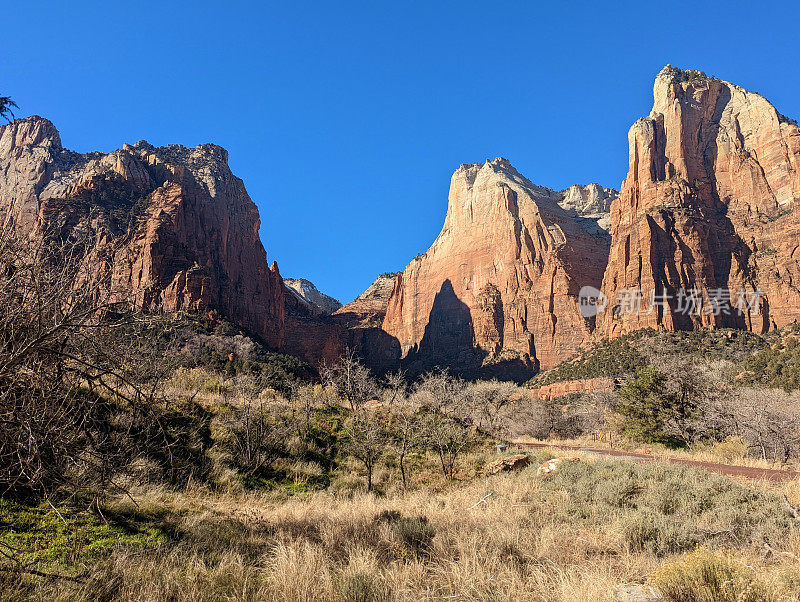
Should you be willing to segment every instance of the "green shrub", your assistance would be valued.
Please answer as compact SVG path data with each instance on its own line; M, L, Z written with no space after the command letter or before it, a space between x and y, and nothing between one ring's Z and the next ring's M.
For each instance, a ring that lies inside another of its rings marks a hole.
M645 551L657 556L662 556L692 549L696 544L696 536L688 530L683 522L649 510L643 510L626 515L621 521L621 526L624 539L631 551Z
M677 396L667 390L667 377L652 367L648 366L637 371L635 378L628 381L619 392L620 401L616 411L627 418L622 432L633 440L651 443L660 443L673 447L685 445L685 443L677 439L666 430L668 422L677 418L687 420L694 408L680 404Z
M742 380L746 383L763 385L769 387L782 388L788 391L800 389L800 341L794 338L790 338L763 349L751 356L745 364L745 373Z
M229 390L223 379L218 376L212 376L202 383L202 391L206 393L221 394Z
M644 334L635 333L610 341L602 341L589 350L570 360L563 362L539 377L532 380L529 384L536 387L556 382L601 377L619 377L634 373L638 369L647 365L647 360L631 343Z
M428 520L425 516L413 517L403 517L399 511L384 511L376 517L376 522L387 522L395 533L407 548L417 554L422 554L428 549L432 540L436 533L435 529L429 524Z
M787 539L793 527L779 499L774 495L746 488L723 476L710 474L697 469L659 464L637 464L629 462L599 460L592 464L585 462L562 462L557 472L541 480L536 502L546 508L550 519L568 525L582 524L591 527L616 522L625 541L632 550L643 550L658 556L691 549L696 545L741 545L744 541L760 547L765 541L774 546ZM556 498L564 501L554 505Z

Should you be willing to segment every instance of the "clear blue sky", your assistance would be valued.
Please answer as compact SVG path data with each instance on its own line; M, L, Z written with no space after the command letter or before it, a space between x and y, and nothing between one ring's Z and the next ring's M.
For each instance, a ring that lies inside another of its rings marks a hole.
M262 242L285 276L306 277L345 303L361 292L379 272L400 270L435 239L444 219L450 175L459 164L503 155L535 183L555 188L594 181L618 189L627 167L627 128L650 111L653 78L664 64L700 69L766 95L786 116L800 118L800 2L781 2L390 2L196 2L29 1L4 5L0 60L0 93L16 98L23 116L36 113L51 119L60 130L65 146L80 151L111 150L143 138L154 144L215 142L230 150L230 163L262 213Z

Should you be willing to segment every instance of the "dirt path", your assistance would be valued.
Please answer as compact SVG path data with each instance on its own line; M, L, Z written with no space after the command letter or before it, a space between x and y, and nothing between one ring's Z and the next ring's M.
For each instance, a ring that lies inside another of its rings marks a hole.
M638 462L653 462L658 461L673 464L697 467L707 471L735 477L744 477L754 479L761 479L776 482L788 481L800 478L800 472L785 470L769 469L730 465L689 459L656 457L651 455L617 450L542 443L514 443L513 445L519 448L550 448L584 452Z

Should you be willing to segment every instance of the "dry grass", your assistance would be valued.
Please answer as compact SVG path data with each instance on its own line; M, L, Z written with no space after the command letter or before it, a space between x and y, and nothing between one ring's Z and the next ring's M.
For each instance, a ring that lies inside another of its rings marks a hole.
M596 449L613 449L653 455L658 458L669 459L685 459L756 468L783 470L800 470L800 459L796 459L785 464L747 455L739 450L738 446L729 441L718 443L714 445L700 445L686 450L676 449L670 449L660 445L644 445L633 442L618 435L614 435L613 442L595 440L590 436L568 439L550 438L546 440L542 440L531 437L520 437L514 440L518 443L541 443L556 446L569 446Z
M93 568L88 583L76 587L29 581L5 584L8 598L163 600L288 600L355 601L378 600L457 600L610 601L616 584L647 581L652 575L668 575L674 583L703 577L683 554L699 544L727 551L733 563L753 567L741 575L757 574L762 601L800 600L800 578L797 573L800 537L775 494L742 487L727 479L684 468L614 462L590 457L563 463L559 473L545 478L536 475L535 465L548 456L543 451L528 470L379 497L362 493L341 494L315 493L282 500L264 493L212 493L201 488L180 493L157 488L133 492L136 503L118 498L108 508L116 516L156 516L173 541L156 549L134 552L121 549ZM789 483L782 488L795 502L800 496L800 483ZM664 565L672 567L668 572L656 573Z

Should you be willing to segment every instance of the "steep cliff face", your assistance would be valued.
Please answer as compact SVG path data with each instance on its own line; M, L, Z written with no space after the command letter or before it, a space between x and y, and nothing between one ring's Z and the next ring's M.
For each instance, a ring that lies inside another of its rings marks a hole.
M411 262L395 282L383 324L384 330L398 340L405 363L422 369L437 364L466 371L507 362L530 370L538 364L547 368L575 352L590 335L592 324L581 317L576 298L582 285L599 286L608 250L608 236L593 235L581 226L578 219L558 205L564 194L536 186L517 172L506 159L499 158L482 164L462 165L452 176L447 213L442 231L428 251Z
M795 123L782 116L764 97L696 71L684 71L667 66L658 74L654 87L654 106L650 115L636 122L629 131L629 172L611 209L612 246L602 286L610 307L598 317L599 333L610 337L643 327L683 329L702 327L739 327L759 332L782 326L800 317L800 213L796 207L800 198L800 130ZM705 305L698 311L695 298Z
M276 263L269 267L266 254L259 237L259 215L241 180L233 176L227 164L227 151L211 143L191 149L175 145L155 148L143 142L109 153L80 154L63 149L58 131L48 120L33 116L0 128L0 226L33 235L86 233L95 241L89 263L112 257L111 287L124 292L141 308L167 311L217 309L226 317L259 336L268 345L277 349L284 345L284 288ZM93 272L96 266L89 265L86 270Z

